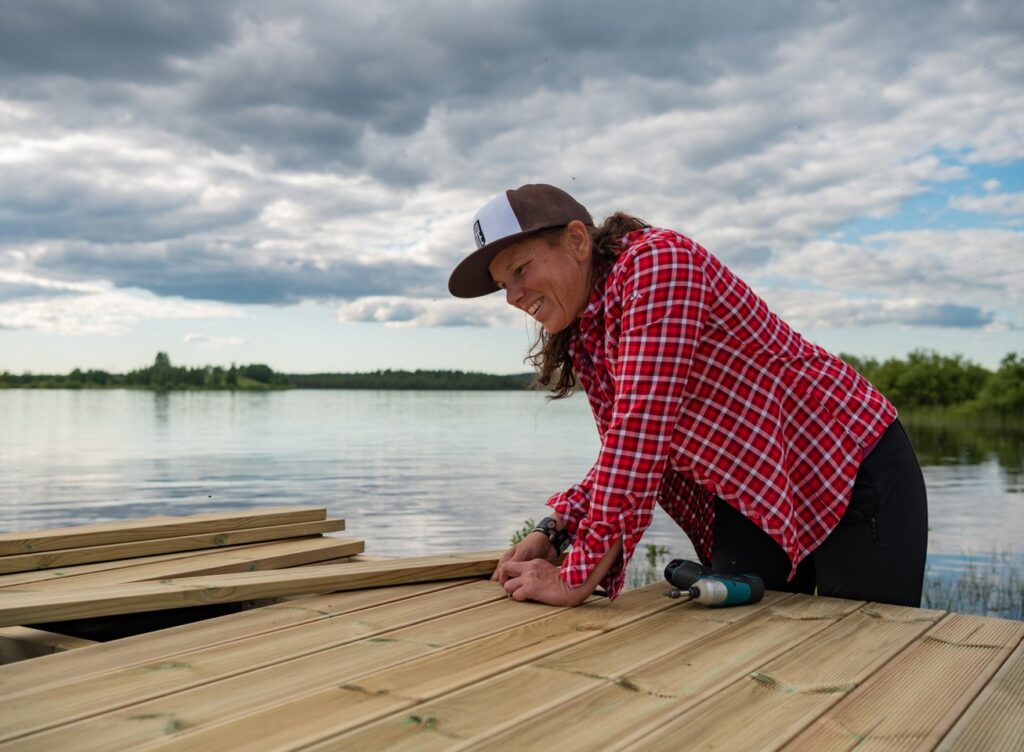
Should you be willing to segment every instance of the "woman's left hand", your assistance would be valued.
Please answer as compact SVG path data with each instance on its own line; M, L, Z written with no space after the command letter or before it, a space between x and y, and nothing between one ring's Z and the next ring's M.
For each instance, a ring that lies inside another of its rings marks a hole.
M505 578L503 587L512 598L518 601L530 600L557 606L576 606L583 602L590 593L586 587L572 588L561 578L558 567L543 559L534 559L526 561L508 561L501 565L501 570Z

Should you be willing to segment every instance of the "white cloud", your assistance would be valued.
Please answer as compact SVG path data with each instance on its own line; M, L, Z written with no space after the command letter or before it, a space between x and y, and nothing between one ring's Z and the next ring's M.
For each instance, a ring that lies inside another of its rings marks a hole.
M1012 329L1024 326L1024 232L999 229L965 229L953 231L909 231L880 233L863 238L859 243L844 243L831 240L815 241L778 258L764 270L765 284L755 286L783 317L815 322L814 326L853 326L889 322L911 324ZM808 282L813 284L812 290L805 290Z
M393 327L432 326L508 326L524 320L525 314L507 305L499 294L471 300L439 299L420 299L404 297L366 297L340 306L337 311L337 319L342 323L365 322L383 323Z
M992 193L982 196L960 196L951 198L949 204L951 208L982 214L990 214L1004 216L1024 218L1024 192L1018 193Z
M139 5L113 14L103 1L70 11L28 11L0 32L8 66L0 83L0 255L13 273L0 324L65 331L117 331L142 317L176 317L181 310L238 311L208 302L289 304L305 300L338 301L341 321L382 321L395 326L499 325L515 319L499 305L447 300L444 282L451 267L471 245L468 219L483 201L506 187L537 180L559 183L581 197L597 217L620 208L689 233L758 286L816 284L856 312L863 297L883 296L875 314L913 323L904 300L917 300L918 319L971 321L956 305L992 312L993 321L1020 322L1020 234L977 230L878 234L853 244L826 239L852 220L895 216L908 200L969 174L974 164L1024 159L1024 66L1012 3L858 3L856 7L801 4L765 9L724 2L704 9L657 2L639 12L627 6L524 3L496 8L441 1L412 16L385 2L370 8L309 0L287 8L257 1L236 14L231 3L205 9L201 28L184 12L167 28ZM953 198L951 208L1017 218L1022 194L998 193L999 181L988 180L985 195ZM121 29L116 50L68 32L92 14ZM60 289L49 315L33 298ZM38 54L53 38L67 38L57 56Z
M18 329L72 335L117 335L129 331L134 323L145 320L229 318L244 316L240 309L218 303L188 301L172 298L161 298L145 291L119 290L107 285L105 289L94 292L56 297L36 297L16 301L0 303L0 328Z

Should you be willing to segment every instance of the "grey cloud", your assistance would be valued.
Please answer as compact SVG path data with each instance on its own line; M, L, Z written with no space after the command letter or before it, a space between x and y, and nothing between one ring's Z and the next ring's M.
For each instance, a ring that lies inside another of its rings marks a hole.
M149 81L180 77L174 66L175 59L199 53L227 40L232 30L234 10L231 4L193 0L150 0L140 3L133 0L103 0L97 3L78 0L6 0L0 7L0 75L56 74L82 79L89 78Z
M250 257L251 250L244 248L210 248L186 242L153 249L122 247L70 247L47 251L35 263L37 269L53 276L69 279L100 278L109 280L119 287L146 289L159 295L242 304L288 304L310 299L350 299L366 295L385 295L411 291L420 293L440 288L443 272L430 266L407 263L398 265L334 260L320 263L304 259L276 259L269 262Z
M26 162L5 163L0 179L0 242L9 246L56 239L24 262L24 269L75 279L108 279L118 285L195 299L280 303L312 298L443 294L446 271L425 262L342 262L363 242L393 259L405 243L395 225L436 228L435 219L502 187L538 179L569 182L595 212L625 208L659 224L677 220L732 265L761 268L774 257L856 217L893 211L929 176L900 168L937 144L969 152L976 144L962 137L972 123L949 122L972 109L953 97L951 110L928 112L901 129L896 116L924 103L938 102L957 80L1014 45L1024 22L1019 2L806 3L544 2L473 4L437 1L355 4L323 0L220 2L97 0L90 2L17 0L0 5L0 122L7 133L33 142ZM347 193L332 202L330 180L301 187L287 179L306 171L347 184ZM263 211L280 200L302 207L297 219L265 220ZM95 133L106 137L100 147L72 146L50 154L51 144ZM380 312L351 312L413 323L422 314L400 306ZM445 325L468 325L484 319L456 311L429 314ZM1021 77L1021 70L1005 63L989 72L999 86ZM938 321L969 320L968 313L936 309L920 316ZM235 199L205 204L201 195L204 189L232 189ZM927 70L901 93L886 90L913 70ZM193 167L194 174L174 175L175 163ZM959 56L954 65L934 63L946 53ZM6 118L8 102L27 112ZM886 193L896 178L907 188Z
M893 312L892 318L901 323L919 326L929 326L947 328L958 328L973 329L982 328L994 322L995 318L994 313L975 307L946 303L942 304L923 305L906 311L897 311Z

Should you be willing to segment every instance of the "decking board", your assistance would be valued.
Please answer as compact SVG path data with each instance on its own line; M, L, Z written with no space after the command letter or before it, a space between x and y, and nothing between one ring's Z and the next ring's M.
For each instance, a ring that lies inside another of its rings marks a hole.
M326 518L326 510L322 508L300 507L279 508L175 517L163 516L124 521L19 532L0 533L0 555L31 553L87 546L102 545L211 532L322 520Z
M728 747L734 749L767 750L776 749L817 716L829 708L936 623L944 613L870 603L794 645L791 649L714 693L689 694L690 703L679 702L673 710L649 725L638 725L619 749L678 750L681 738L694 749ZM662 692L668 689L660 672L655 677L629 677L643 689Z
M199 551L193 556L150 563L139 563L135 566L79 575L72 579L64 578L0 589L0 609L7 600L17 601L13 593L60 592L77 592L114 584L143 582L188 577L273 570L318 563L328 559L361 553L365 545L361 540L326 538L318 535L285 540L272 541L246 547Z
M516 723L497 735L487 730L467 740L472 748L511 749L521 745L527 749L545 743L568 748L609 748L626 740L637 727L657 727L674 713L738 681L750 671L840 621L861 604L851 601L813 599L797 596L772 605L713 632L693 638L679 636L681 632L691 632L694 619L720 619L742 609L714 612L692 604L687 612L667 612L666 617L684 613L689 619L666 623L662 629L650 632L646 640L632 638L626 631L607 636L630 645L630 651L611 651L595 641L592 652L572 651L545 664L546 668L567 673L583 673L598 680L588 692L574 697L572 713L556 715L536 713L517 717ZM629 660L615 660L620 654Z
M74 557L148 551L155 555L0 575L0 625L242 600L267 605L213 619L0 667L0 750L167 750L498 749L813 749L1019 750L1024 733L1024 622L772 592L753 606L717 610L665 598L661 584L628 592L614 602L597 597L572 610L511 601L496 583L484 581L500 551L381 561L352 561L352 549L333 549L339 539L309 538L242 543L226 548L154 554L178 543L165 537L137 544L111 544L0 556L0 569L73 561ZM182 529L193 517L43 532L44 545L84 535L126 535L134 528ZM254 537L278 535L270 527L321 531L325 523L276 523L252 527ZM196 532L174 536L202 545L232 540L228 535ZM320 559L342 555L344 564L302 564L307 548ZM294 565L293 569L207 573L222 567L242 570L263 566Z
M459 585L466 582L455 580L446 582L432 582L306 597L300 601L276 604L92 646L87 651L49 656L32 662L32 671L12 669L0 666L0 697L11 698L21 693L38 691L46 687L109 673L149 663L172 659L198 646L230 648L229 643L303 624L311 623Z
M937 749L947 751L972 750L985 750L989 752L1017 752L1024 746L1024 642L1022 642L975 700L967 709L950 732L942 741Z
M820 752L824 750L932 750L1024 637L1024 623L958 614L950 614L796 736L786 749Z
M0 575L46 569L51 569L97 562L106 562L171 553L209 549L217 549L244 544L301 537L345 530L344 520L324 520L318 521L235 529L184 536L159 538L149 540L90 546L27 554L0 556Z
M313 670L329 664L331 648L355 642L366 642L370 637L391 633L400 628L502 599L495 588L480 588L473 584L445 590L428 599L412 598L254 637L235 641L229 649L204 647L180 653L171 659L136 666L79 681L71 681L36 692L30 692L8 699L0 708L0 741L113 710L244 674L244 691L235 693L244 697L256 692L264 668L310 656L311 660L304 662ZM309 679L300 666L287 668L266 678L275 694L280 681L287 681L289 673L306 683ZM193 706L200 711L211 706L222 692L217 688ZM59 748L58 736L37 743L48 749ZM423 651L423 645L412 645L417 654ZM74 729L70 729L73 744L78 743ZM387 637L389 643L401 641L401 637Z

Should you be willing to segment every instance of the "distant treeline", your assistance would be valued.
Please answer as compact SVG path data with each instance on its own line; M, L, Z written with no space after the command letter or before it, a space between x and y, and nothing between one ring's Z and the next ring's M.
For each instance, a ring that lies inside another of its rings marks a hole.
M882 361L843 354L840 356L876 386L898 409L935 408L957 408L967 412L998 415L1015 420L1024 419L1024 354L1011 353L1003 358L997 370L991 371L958 355L946 356L928 350L915 350L904 359L894 358Z
M530 374L498 375L450 370L382 370L364 373L282 374L263 364L252 364L225 368L218 366L191 368L173 366L165 353L160 352L151 366L120 374L97 370L74 370L66 375L44 375L0 373L0 387L47 388L139 388L159 390L199 389L254 390L300 388L309 389L504 390L519 390L528 387L532 378ZM1012 353L1003 358L997 370L989 370L958 355L946 356L930 351L916 350L903 359L894 358L883 361L843 354L842 358L872 382L901 410L924 408L956 408L963 411L998 415L1017 420L1024 418L1024 354Z
M98 370L75 369L66 375L21 374L0 373L0 388L57 388L61 389L134 388L158 390L262 390L295 388L318 389L493 390L522 390L533 380L531 374L497 375L449 370L382 370L366 373L286 374L275 372L266 364L233 365L228 368L213 366L191 368L173 366L165 352L157 353L153 365L121 374Z

